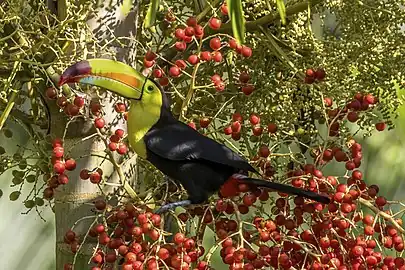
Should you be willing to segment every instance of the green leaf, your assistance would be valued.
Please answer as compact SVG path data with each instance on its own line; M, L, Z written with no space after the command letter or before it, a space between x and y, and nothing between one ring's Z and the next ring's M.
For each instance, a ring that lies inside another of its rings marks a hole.
M241 0L227 0L228 11L232 26L233 34L236 40L239 44L243 44L245 40L245 21L243 9Z
M155 24L156 16L157 13L159 9L159 0L151 0L151 2L148 9L144 23L145 28L149 28Z
M282 24L286 24L286 10L284 0L276 0L278 12L279 12L282 23Z

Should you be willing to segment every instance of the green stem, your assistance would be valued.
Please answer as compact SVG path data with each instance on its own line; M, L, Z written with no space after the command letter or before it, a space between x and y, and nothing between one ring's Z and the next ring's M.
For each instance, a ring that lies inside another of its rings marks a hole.
M10 99L5 109L0 117L0 130L1 130L11 111L15 103L15 101L17 97L17 92L15 91L13 91L11 95Z

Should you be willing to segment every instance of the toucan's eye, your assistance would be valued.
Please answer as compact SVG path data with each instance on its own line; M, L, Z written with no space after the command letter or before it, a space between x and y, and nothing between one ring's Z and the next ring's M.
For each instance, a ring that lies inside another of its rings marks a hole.
M150 85L147 87L148 92L149 91L150 92L154 90L154 87Z

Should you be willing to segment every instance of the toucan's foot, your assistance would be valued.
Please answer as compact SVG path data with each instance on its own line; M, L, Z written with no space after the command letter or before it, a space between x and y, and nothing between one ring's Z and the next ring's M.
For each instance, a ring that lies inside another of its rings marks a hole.
M184 207L192 204L190 200L182 200L184 201L180 201L167 204L159 208L155 213L157 214L161 214L170 210L174 209L179 206Z

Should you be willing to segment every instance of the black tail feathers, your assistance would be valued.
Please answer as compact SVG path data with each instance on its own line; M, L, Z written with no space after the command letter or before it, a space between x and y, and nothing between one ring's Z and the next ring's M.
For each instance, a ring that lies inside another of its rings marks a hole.
M240 182L243 182L247 184L251 184L255 185L259 187L263 187L267 188L284 193L295 195L310 199L324 204L328 204L330 203L330 199L326 196L321 194L306 190L283 184L259 179L251 178L247 177L243 175L237 175L235 178L239 179Z

